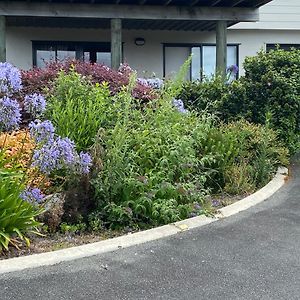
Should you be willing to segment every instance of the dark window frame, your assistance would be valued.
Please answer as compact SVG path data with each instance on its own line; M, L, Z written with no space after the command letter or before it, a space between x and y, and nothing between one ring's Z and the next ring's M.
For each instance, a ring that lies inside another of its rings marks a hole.
M204 79L203 78L202 76L203 66L203 47L208 46L213 46L217 47L215 43L162 43L163 49L163 77L167 76L166 75L166 48L169 47L184 47L189 48L189 52L191 56L192 52L192 48L196 47L200 47L201 59L200 63L201 69L201 76L200 80ZM227 46L235 46L237 51L236 64L239 68L239 61L240 51L239 46L242 44L238 43L227 43ZM192 68L190 68L190 80L192 77ZM235 77L239 78L239 71Z
M83 60L83 52L111 52L111 42L84 42L68 41L38 40L32 40L32 50L33 66L37 66L37 50L50 50L51 47L55 53L55 61L57 61L57 50L58 52L60 47L72 49L68 51L75 51L75 55L76 59Z
M277 43L266 43L266 52L268 52L272 50L276 50L279 45L279 49L285 50L288 51L292 49L292 48L299 49L300 49L300 44L293 44Z

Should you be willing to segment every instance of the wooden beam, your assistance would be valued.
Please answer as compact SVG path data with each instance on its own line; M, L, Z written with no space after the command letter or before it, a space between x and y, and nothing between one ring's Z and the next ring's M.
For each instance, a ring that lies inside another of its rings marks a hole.
M190 6L193 6L199 3L201 1L199 0L193 0L190 2Z
M225 21L217 21L216 34L216 68L217 74L219 74L224 77L226 76L227 58L227 22Z
M4 16L0 16L0 62L5 62L6 60L6 20Z
M231 5L231 7L234 7L238 5L243 2L245 1L243 0L238 0L234 1Z
M221 2L223 0L215 0L212 4L211 6L215 6Z
M120 19L112 19L111 22L111 60L112 68L116 70L117 70L122 62L122 20Z
M62 17L85 18L102 18L106 19L117 18L121 19L170 20L193 20L214 21L218 20L237 21L245 21L254 22L259 20L259 13L257 8L244 8L236 7L232 8L226 7L201 7L181 6L175 6L125 5L77 4L72 4L36 2L6 1L0 3L0 15L9 16L46 17Z
M165 0L164 5L169 5L172 1L173 0Z

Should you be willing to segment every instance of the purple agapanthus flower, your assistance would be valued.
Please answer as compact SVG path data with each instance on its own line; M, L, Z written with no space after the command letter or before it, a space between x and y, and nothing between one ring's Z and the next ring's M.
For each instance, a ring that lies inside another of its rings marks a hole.
M90 168L92 164L92 159L90 155L88 153L80 152L79 157L79 173L86 174L88 174L90 170Z
M9 63L5 62L6 63L0 63L0 93L5 93L3 94L9 95L20 90L21 90L22 86L21 78L21 74L18 68L15 67Z
M216 207L220 206L220 201L219 201L215 199L213 200L212 201L212 207Z
M158 78L150 78L146 80L148 81L147 82L149 86L155 89L161 89L163 87L164 83L164 81L162 79Z
M29 126L30 130L30 134L37 144L38 143L47 143L52 141L54 137L54 133L55 129L51 121L47 120L42 122L38 120L33 121L35 122L30 122Z
M53 146L57 149L59 153L59 157L58 166L60 168L62 168L66 166L71 167L75 164L76 160L76 154L75 145L73 141L72 141L68 138L64 138L58 137L54 143L53 142Z
M44 144L41 148L37 149L34 150L34 153L32 158L33 162L32 161L32 166L40 169L40 171L48 175L52 172L58 168L58 163L60 155L59 151L50 143L46 143L48 144Z
M19 105L17 101L13 99L11 99L5 96L1 99L0 100L0 131L9 131L14 130L18 128L21 121L21 110Z
M239 71L239 69L237 65L232 65L228 67L227 68L227 73L230 73L232 75L236 75Z
M181 113L186 113L189 111L184 108L184 104L182 100L180 99L173 99L172 103L175 108Z
M197 210L201 210L202 208L200 204L198 203L194 203L194 209Z
M142 78L138 78L137 80L140 84L151 87L151 88L156 89L161 89L163 87L164 83L164 81L162 79L158 78L147 78L149 79Z
M92 163L92 159L90 155L86 153L82 152L79 155L76 151L74 142L67 138L56 137L42 145L40 148L34 150L32 166L39 168L40 171L48 175L55 171L66 169L74 173L84 174L88 174Z
M34 188L28 187L20 194L20 198L25 201L35 205L38 204L39 204L43 201L44 197L44 195L43 194L39 188Z
M25 96L24 101L24 107L25 111L31 114L36 117L44 113L46 106L46 101L43 95L35 93L34 94L28 95Z

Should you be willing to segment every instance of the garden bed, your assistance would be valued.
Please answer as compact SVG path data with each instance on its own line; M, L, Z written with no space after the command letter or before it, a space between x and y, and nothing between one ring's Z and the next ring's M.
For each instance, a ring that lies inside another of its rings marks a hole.
M79 234L73 233L67 233L63 234L58 232L54 234L45 234L44 236L30 235L31 243L29 247L24 243L19 242L18 248L11 248L7 251L0 253L0 260L29 255L34 254L49 252L72 247L86 244L93 243L117 237L124 235L129 235L135 232L137 232L140 230L134 230L130 228L126 228L121 230L105 230L101 232L96 233L88 233L84 232ZM213 212L212 210L212 216L218 213L218 209L232 204L247 197L249 195L238 195L232 196L224 194L222 195L217 195L213 196L211 200L216 204Z
M127 67L116 73L108 68L81 63L23 73L23 90L20 71L9 64L0 64L0 166L0 259L54 250L97 241L131 232L140 231L202 215L212 215L221 207L228 205L261 188L271 179L278 165L288 165L288 151L278 138L277 132L271 129L271 115L267 113L265 124L254 124L244 119L221 121L218 114L185 107L184 102L177 98L180 93L189 62L186 62L175 80L163 82L157 79L138 79L133 71ZM40 89L35 73L45 75L43 83L45 89ZM59 196L50 198L49 194Z

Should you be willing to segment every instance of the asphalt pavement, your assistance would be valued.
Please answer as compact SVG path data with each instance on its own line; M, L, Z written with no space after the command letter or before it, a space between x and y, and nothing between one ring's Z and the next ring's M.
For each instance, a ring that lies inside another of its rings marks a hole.
M291 167L291 177L284 187L263 203L231 217L170 237L104 254L51 266L0 275L0 300L28 300L43 299L47 300L74 299L121 300L164 299L168 300L201 299L288 299L300 299L300 165L297 161Z

